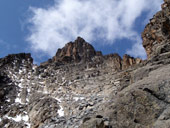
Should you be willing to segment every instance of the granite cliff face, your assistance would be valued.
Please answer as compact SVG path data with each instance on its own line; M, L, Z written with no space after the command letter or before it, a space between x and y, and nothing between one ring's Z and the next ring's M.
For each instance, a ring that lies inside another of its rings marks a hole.
M142 35L143 39L143 45L146 50L148 57L147 61L125 55L121 58L118 54L102 55L101 51L95 51L94 47L79 36L74 42L67 43L62 49L59 49L54 57L43 63L38 66L34 64L30 54L23 53L19 54L12 54L0 59L0 127L5 128L170 128L170 74L169 29L170 25L169 23L170 13L169 9L170 5L170 0L165 0L165 2L162 6L162 11L158 12L146 27Z

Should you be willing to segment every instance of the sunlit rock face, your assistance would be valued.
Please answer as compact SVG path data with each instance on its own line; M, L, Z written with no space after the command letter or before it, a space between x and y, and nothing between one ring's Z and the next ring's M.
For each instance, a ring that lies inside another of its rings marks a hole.
M150 19L150 23L146 25L146 26L143 33L142 34L143 41L143 45L146 51L148 58L149 59L150 59L156 56L164 53L169 52L170 48L170 14L169 16L170 8L170 2L167 0L163 0L165 1L162 5L162 10L158 12L154 15L152 19Z
M83 38L79 37L73 42L70 42L65 45L66 46L61 49L58 49L57 53L56 54L53 59L55 61L74 62L87 61L90 61L96 54L96 52L92 45L91 45L84 40Z
M169 33L170 27L169 20L169 0L166 0L164 4L162 4L162 11L158 12L146 27L142 35L143 37L143 44L146 50L148 56L148 60L143 60L126 55L124 55L122 59L117 53L106 55L102 55L102 52L95 50L92 45L86 42L83 38L79 37L73 42L69 42L61 49L59 49L54 57L38 65L33 64L33 59L29 53L12 54L0 59L0 127L3 128L170 128L170 122L170 67L169 40Z

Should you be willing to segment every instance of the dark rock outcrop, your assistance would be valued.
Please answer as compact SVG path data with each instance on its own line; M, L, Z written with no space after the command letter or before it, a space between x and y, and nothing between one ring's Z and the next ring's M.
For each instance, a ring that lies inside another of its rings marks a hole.
M15 61L16 63L18 60L18 63L21 63L22 60L26 60L31 62L32 64L33 62L33 60L30 53L21 53L17 54L10 54L4 58L1 58L0 61L1 66L5 64L10 64Z

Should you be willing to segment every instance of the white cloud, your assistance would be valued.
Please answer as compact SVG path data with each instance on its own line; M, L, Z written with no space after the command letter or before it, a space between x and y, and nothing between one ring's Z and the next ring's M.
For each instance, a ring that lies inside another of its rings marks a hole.
M110 43L114 43L118 39L126 38L130 39L134 42L135 39L137 39L132 48L133 49L126 51L132 55L142 57L146 56L143 53L144 51L141 44L140 35L133 29L135 21L144 11L150 16L160 9L160 5L162 2L162 0L102 0L60 0L58 1L56 0L54 5L47 8L41 8L29 7L32 13L32 17L28 19L31 24L30 29L30 34L27 39L31 46L34 51L40 51L45 53L51 56L53 56L58 48L62 47L68 42L75 39L78 35L82 37L89 42L95 42L96 39L103 39ZM136 48L140 52L137 54L132 52L136 52Z
M141 42L143 41L139 38L138 38L133 41L137 41L133 44L132 48L127 50L127 54L128 54L134 57L139 57L145 59L146 59L146 53L143 47Z

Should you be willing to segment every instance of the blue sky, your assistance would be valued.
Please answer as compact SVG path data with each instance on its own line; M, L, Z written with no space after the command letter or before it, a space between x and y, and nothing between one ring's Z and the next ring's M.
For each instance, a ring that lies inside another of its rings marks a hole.
M0 3L0 45L0 57L3 57L9 54L24 52L32 52L27 41L25 39L28 33L28 29L26 27L26 19L29 15L29 13L28 11L30 6L41 7L47 7L47 5L50 5L54 3L54 1L46 0L41 0L41 2L40 2L37 0L1 0ZM46 59L47 58L42 58L42 61Z
M81 36L95 47L95 49L103 52L103 54L115 53L116 52L120 54L121 56L126 53L127 53L135 57L147 58L145 52L141 45L142 41L140 36L145 26L155 13L160 10L160 6L163 1L161 0L118 0L107 0L103 1L97 0L28 0L0 0L0 57L3 57L9 54L15 53L26 52L30 52L32 55L36 63L42 62L53 56L57 50L59 48L63 47L67 42L75 40L77 36Z

